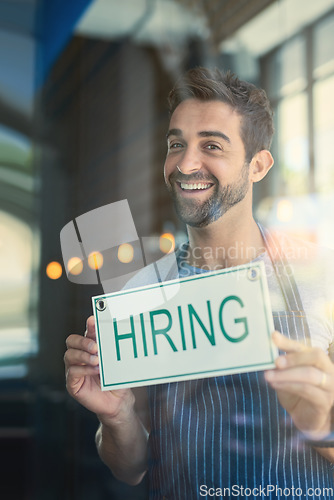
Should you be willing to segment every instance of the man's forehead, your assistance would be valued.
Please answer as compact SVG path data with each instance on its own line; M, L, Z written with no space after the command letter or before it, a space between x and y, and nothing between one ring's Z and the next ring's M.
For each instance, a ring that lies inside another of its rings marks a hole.
M232 113L238 114L237 110L230 104L226 102L222 101L218 99L202 100L194 98L190 98L182 101L177 105L172 114L172 115L181 113L186 112L190 112L190 110L201 112L206 110L210 111L221 110L225 110L226 113Z
M167 134L167 138L172 135L180 137L190 130L198 136L221 135L223 139L230 136L232 130L239 135L241 120L240 114L228 104L218 100L210 101L202 101L195 99L189 99L180 103L174 111L170 119L169 130ZM211 134L210 132L216 132Z

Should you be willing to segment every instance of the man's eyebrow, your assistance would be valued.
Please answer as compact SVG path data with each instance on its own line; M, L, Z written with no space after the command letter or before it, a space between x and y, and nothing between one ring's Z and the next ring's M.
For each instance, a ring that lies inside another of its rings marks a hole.
M203 137L219 137L230 144L231 142L230 138L225 134L223 132L217 131L200 131L202 132L198 132L198 136ZM182 137L183 135L182 131L183 130L174 128L175 129L170 129L166 135L167 140L170 136Z
M183 136L182 130L180 129L179 129L173 128L175 129L170 129L166 135L167 140L170 136L174 136L181 137Z
M201 137L212 137L214 136L222 138L224 140L230 144L231 142L230 138L225 134L219 131L202 131L197 134Z

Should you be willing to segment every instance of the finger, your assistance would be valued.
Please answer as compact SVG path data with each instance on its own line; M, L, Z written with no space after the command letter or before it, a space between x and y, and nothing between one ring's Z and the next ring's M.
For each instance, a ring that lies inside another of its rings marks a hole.
M93 340L89 338L81 336L83 335L71 334L66 340L66 345L68 349L76 349L88 352L92 354L96 354L98 349L97 344L94 340Z
M275 331L272 335L272 339L275 344L280 350L288 352L299 352L307 350L311 347L301 342L295 341L297 340L290 339L279 332Z
M82 365L83 366L75 365L71 365L66 372L66 375L67 385L75 385L75 381L81 379L86 376L94 376L98 374L99 372L99 367L98 365L93 367L94 366Z
M313 385L309 384L294 382L283 382L269 381L272 388L276 390L280 395L280 391L296 396L305 400L312 404L325 409L327 411L331 404L328 397L328 393L320 388Z
M87 320L86 325L86 330L84 336L91 339L95 340L96 339L95 324L94 316L90 316Z
M334 377L328 377L327 373L324 380L323 373L314 368L313 371L307 370L307 369L303 372L294 373L293 376L286 377L287 373L275 371L266 372L265 377L273 389L291 394L298 398L304 398L314 405L320 405L328 410L334 404L334 396L333 391Z
M68 367L74 365L81 365L96 366L99 362L99 357L95 354L91 354L81 350L75 349L70 349L65 352L64 358L65 366Z
M78 393L82 387L85 382L86 377L95 377L99 378L99 367L79 366L71 366L66 372L66 387L68 391L71 395L75 397Z
M312 366L323 372L327 372L330 374L334 374L334 366L326 353L322 349L318 348L311 348L311 349L298 352L290 352L277 358L275 362L276 366L279 370L291 368L301 366Z
M331 382L326 380L326 384L323 384L323 374L324 372L315 367L311 366L301 366L289 369L283 370L271 370L267 371L265 375L266 379L272 384L302 384L312 386L322 390L328 390Z

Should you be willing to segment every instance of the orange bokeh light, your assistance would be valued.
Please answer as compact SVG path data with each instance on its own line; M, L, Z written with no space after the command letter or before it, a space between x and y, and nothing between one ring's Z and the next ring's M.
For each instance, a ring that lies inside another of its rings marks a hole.
M67 264L67 268L69 272L73 275L80 275L83 269L83 264L82 260L78 257L73 257L71 258L70 258Z
M118 258L120 262L125 263L129 263L133 260L134 254L134 250L132 245L128 243L124 243L119 246L118 251Z
M167 254L167 253L171 253L175 248L175 238L173 234L169 233L165 233L160 236L159 246L161 251Z
M103 256L100 252L96 251L94 251L90 253L88 257L88 264L90 268L94 270L101 269L103 265Z
M60 263L56 261L53 261L49 263L46 268L46 273L49 278L53 280L59 279L62 275L62 267Z

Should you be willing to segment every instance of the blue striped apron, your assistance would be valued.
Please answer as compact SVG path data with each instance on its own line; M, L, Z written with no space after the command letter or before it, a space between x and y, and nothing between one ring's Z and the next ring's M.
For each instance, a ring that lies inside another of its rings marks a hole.
M330 494L319 495L317 488L334 487L332 465L304 441L303 437L294 426L289 414L279 404L275 391L265 382L263 372L247 373L157 385L148 388L151 416L151 422L149 470L150 500L189 500L203 498L205 492L218 492L213 498L234 498L241 490L241 486L252 490L244 490L247 494L255 488L271 486L259 498L284 499L300 498L300 493L307 499L333 499ZM281 247L272 234L260 228L278 279L286 305L286 311L273 312L275 328L291 338L303 341L311 335L297 286ZM316 494L304 496L311 487Z

